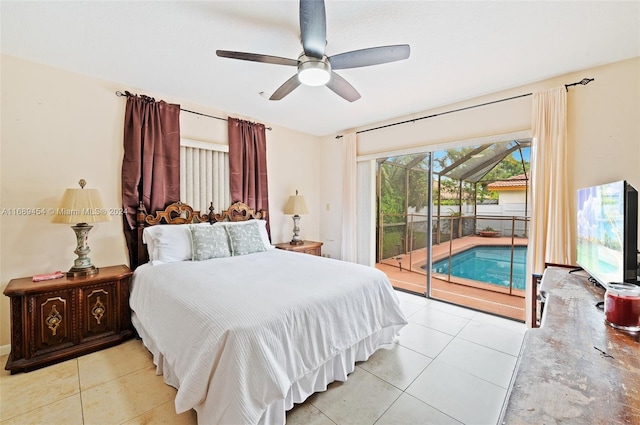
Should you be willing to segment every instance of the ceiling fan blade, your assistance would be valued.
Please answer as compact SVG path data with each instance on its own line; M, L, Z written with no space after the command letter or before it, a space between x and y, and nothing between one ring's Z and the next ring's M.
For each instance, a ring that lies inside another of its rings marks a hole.
M354 68L375 65L397 61L407 59L410 54L410 46L403 43L403 45L382 46L378 47L364 49L347 52L331 56L329 59L332 69L341 69Z
M326 43L326 17L324 0L300 0L300 27L303 49L306 55L321 59L324 55Z
M331 77L330 81L326 85L327 87L340 96L350 102L353 102L359 99L361 96L355 88L343 78L334 72L331 72Z
M276 90L268 100L280 100L289 94L301 84L298 78L297 74L289 79Z
M235 59L258 62L282 65L294 66L298 66L298 61L294 59L285 58L274 56L240 52L220 50L216 50L217 56L227 58Z

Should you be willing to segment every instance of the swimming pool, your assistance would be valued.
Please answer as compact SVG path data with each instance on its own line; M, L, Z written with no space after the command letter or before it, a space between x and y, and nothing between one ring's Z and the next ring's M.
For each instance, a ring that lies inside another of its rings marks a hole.
M511 269L511 246L477 246L451 256L451 275L459 277L496 285L503 287L509 287L509 277ZM524 289L526 278L526 260L527 246L515 246L513 257L513 289ZM434 273L449 274L449 258L432 263L432 269Z

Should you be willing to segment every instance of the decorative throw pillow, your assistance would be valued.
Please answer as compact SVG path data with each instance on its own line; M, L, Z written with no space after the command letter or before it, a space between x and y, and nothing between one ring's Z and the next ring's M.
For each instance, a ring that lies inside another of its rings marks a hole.
M254 221L241 226L223 226L227 233L228 234L232 252L234 256L244 255L252 253L266 251L265 245L261 236L258 223Z
M200 261L215 258L221 258L231 256L227 235L224 228L210 225L204 226L192 225L190 228L192 240L193 261Z
M266 229L266 220L259 219L253 220L231 222L226 221L214 223L214 226L243 226L248 225L253 226L257 223L259 230L260 235L266 250L275 249L275 246L271 244L268 233Z

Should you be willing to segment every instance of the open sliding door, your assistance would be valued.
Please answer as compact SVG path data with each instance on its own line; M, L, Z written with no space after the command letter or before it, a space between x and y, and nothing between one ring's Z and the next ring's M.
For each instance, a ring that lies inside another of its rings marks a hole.
M383 158L376 160L376 266L386 273L395 288L425 295L432 298L523 321L525 316L526 254L529 224L529 155L530 139L475 145L470 145L444 150Z

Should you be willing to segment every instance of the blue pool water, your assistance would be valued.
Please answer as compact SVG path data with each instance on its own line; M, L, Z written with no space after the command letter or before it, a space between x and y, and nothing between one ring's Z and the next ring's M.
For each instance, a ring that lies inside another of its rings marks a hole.
M452 256L451 261L451 275L504 287L508 287L511 268L511 246L477 246ZM526 275L526 260L527 246L518 246L514 248L513 263L513 289L525 289ZM432 271L442 274L449 274L449 258L433 263Z

